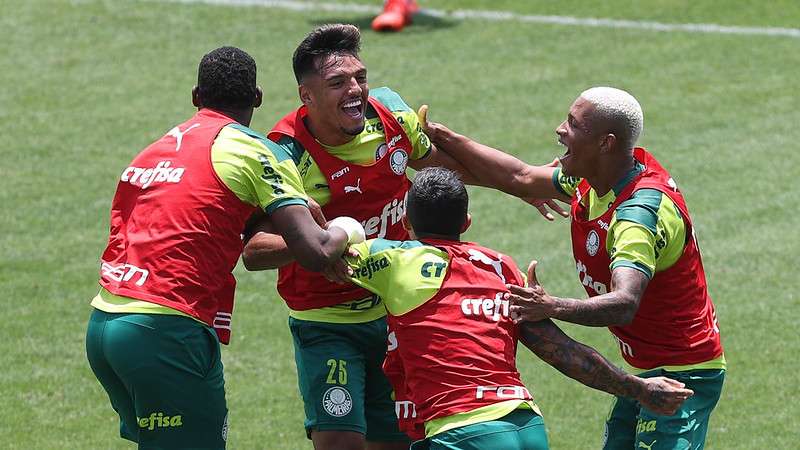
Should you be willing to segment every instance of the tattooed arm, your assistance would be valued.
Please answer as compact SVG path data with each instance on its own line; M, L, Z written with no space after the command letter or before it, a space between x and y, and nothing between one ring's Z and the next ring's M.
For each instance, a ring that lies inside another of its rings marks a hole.
M512 303L511 310L517 322L526 321L534 322L547 318L553 318L586 326L601 326L624 325L631 323L638 309L640 301L649 282L649 278L641 271L627 267L617 267L612 272L612 279L609 293L595 296L583 300L550 296L536 280L534 276L528 287L508 286L511 293L505 295Z
M520 341L540 358L564 374L588 386L615 395L635 399L644 407L658 414L671 416L694 391L684 388L684 384L666 377L642 378L627 373L612 364L595 350L570 338L549 319L537 322L525 322L520 325Z

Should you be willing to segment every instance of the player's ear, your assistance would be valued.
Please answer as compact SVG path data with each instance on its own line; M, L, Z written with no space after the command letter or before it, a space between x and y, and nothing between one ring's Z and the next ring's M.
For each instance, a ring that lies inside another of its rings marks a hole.
M301 101L305 106L309 106L312 102L312 96L310 91L306 86L302 84L298 86L298 91Z
M471 226L471 214L467 213L466 218L460 232L462 233L462 234L466 232L469 227Z
M406 214L404 213L401 218L401 222L404 229L408 231L412 231L412 228L409 220Z
M203 107L199 94L199 88L198 86L194 86L191 91L192 101L193 106L194 106L198 108L202 108Z
M604 136L601 143L601 152L605 153L612 151L615 147L617 142L617 138L614 134L610 133Z
M263 92L260 86L256 86L256 93L253 105L254 108L257 108L261 106L263 99Z

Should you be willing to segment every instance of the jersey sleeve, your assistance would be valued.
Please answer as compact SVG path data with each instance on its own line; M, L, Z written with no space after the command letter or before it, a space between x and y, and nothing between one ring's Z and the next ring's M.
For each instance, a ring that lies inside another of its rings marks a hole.
M570 197L574 195L581 180L580 178L572 177L562 174L562 168L558 167L554 171L552 180L555 188L560 192Z
M298 170L292 155L281 147L252 130L239 124L232 124L222 129L212 145L211 158L214 170L225 185L244 202L259 207L269 214L281 207L294 204L307 205L306 196Z
M408 106L399 94L386 87L381 87L370 91L370 95L378 100L392 112L402 126L412 145L412 152L409 159L421 159L428 155L431 149L431 141L424 132L419 122L416 112Z
M448 267L447 252L417 241L393 241L382 239L373 239L350 247L358 252L358 257L345 257L354 273L351 278L353 283L370 291L382 298L389 313L395 315L404 314L423 304L434 296L442 286Z
M617 208L609 229L608 239L612 270L617 267L630 267L641 271L650 278L657 272L671 267L682 254L685 243L685 225L679 212L669 197L654 189L641 189Z

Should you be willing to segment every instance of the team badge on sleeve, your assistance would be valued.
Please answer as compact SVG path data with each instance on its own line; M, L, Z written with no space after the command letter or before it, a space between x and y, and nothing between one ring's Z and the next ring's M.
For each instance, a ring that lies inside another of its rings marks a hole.
M330 388L324 393L322 401L323 407L328 414L334 417L342 417L348 414L352 409L353 404L351 396L345 387L335 386Z
M390 159L390 163L392 171L397 175L401 175L405 173L408 160L408 156L406 152L402 149L398 149L391 153Z
M599 235L595 230L591 230L587 237L586 244L586 250L590 256L595 256L599 250L600 242Z

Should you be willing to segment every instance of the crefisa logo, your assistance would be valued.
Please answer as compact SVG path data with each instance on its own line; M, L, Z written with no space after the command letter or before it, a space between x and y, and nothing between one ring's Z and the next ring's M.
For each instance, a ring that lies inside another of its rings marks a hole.
M328 414L334 417L342 417L348 414L352 409L352 399L347 389L339 386L333 386L326 391L323 396L322 403L325 410Z
M600 242L599 235L595 230L591 230L588 235L586 241L586 249L587 253L591 256L595 256L599 250Z

